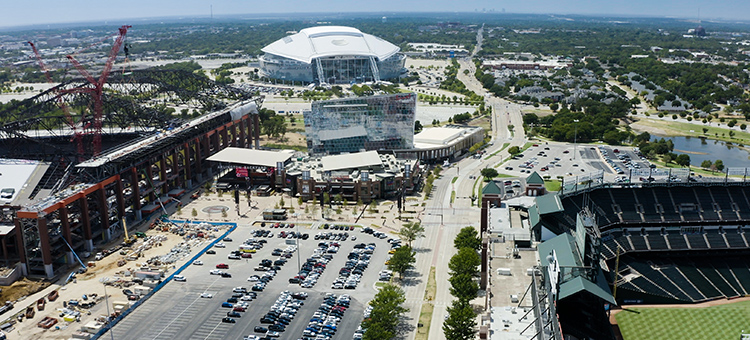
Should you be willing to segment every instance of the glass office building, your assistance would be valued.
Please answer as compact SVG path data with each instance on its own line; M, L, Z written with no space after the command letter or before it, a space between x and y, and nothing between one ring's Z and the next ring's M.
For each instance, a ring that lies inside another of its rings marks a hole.
M338 99L313 102L310 111L304 113L305 128L307 136L308 151L312 155L321 155L359 152L365 150L384 150L407 149L413 148L414 127L416 108L416 94L412 93Z

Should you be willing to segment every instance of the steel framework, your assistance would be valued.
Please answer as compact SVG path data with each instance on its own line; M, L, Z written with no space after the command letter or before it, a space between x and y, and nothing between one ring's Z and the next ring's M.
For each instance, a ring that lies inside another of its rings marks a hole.
M167 128L172 124L181 124L181 118L172 114L167 105L189 106L194 112L203 113L215 111L228 107L226 103L253 98L252 93L237 88L219 84L202 75L180 70L160 70L148 69L113 73L102 88L102 133L105 137L105 145L114 146L126 139L150 133L155 129ZM94 99L87 93L75 90L90 84L88 79L78 78L66 81L35 96L26 100L8 103L0 114L0 142L1 156L23 158L48 159L52 156L77 156L77 150L70 141L77 131L71 127L62 106L70 108L72 112L83 111L95 106ZM93 117L89 115L78 121L77 126L93 124ZM93 142L92 136L83 136L84 144ZM89 157L95 154L91 152L84 156Z

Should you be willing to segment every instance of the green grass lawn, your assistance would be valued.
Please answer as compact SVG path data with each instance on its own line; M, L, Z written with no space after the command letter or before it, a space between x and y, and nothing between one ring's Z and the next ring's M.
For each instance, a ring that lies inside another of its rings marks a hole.
M547 191L560 191L562 185L560 181L555 179L556 180L546 180L544 181L545 187Z
M640 120L639 123L661 129L669 136L683 136L702 137L740 144L750 144L750 132L744 131L735 131L735 136L730 138L729 134L730 130L725 123L721 123L722 127L716 126L717 121L712 122L713 126L708 126L701 123L690 123L665 120L661 120L645 118ZM707 133L703 133L703 128L708 128Z
M624 340L645 340L649 339L670 340L696 339L727 340L740 339L740 334L743 329L750 333L750 301L745 301L725 305L701 308L632 308L619 312L616 316Z

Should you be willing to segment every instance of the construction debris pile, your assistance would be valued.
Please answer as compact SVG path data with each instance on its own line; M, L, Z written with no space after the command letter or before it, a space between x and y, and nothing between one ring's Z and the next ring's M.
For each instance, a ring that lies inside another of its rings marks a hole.
M159 266L170 265L176 262L181 260L190 255L192 247L200 245L204 241L200 240L193 239L188 241L182 242L171 249L169 253L163 255L155 256L151 258L146 261L149 266Z

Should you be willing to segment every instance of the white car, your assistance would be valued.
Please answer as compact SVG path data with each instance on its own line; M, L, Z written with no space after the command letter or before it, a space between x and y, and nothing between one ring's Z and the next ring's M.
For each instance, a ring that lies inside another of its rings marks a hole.
M253 276L248 277L247 281L254 282L255 282L259 281L259 277L257 275L253 275Z
M216 269L212 270L210 272L211 275L220 275L224 272L223 271Z
M261 338L259 336L255 335L248 335L244 337L243 340L260 340Z
M280 337L280 333L276 331L269 331L266 333L266 337L273 337L277 338Z
M191 264L196 265L203 265L203 262L199 260L196 260Z
M182 275L176 275L172 278L176 281L182 282L186 282L186 277Z
M202 298L212 298L213 296L212 294L208 293L203 293L199 296Z
M224 243L220 242L218 243L217 243L213 246L216 248L224 248L227 246Z

